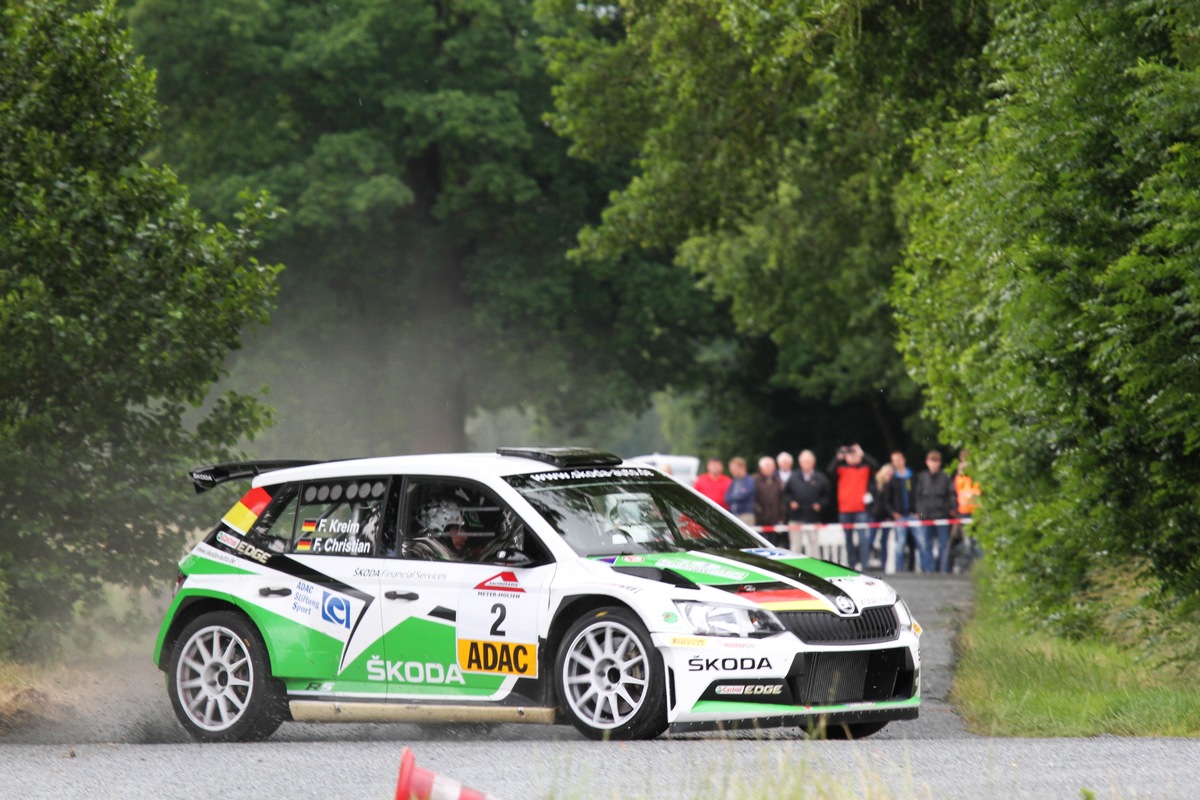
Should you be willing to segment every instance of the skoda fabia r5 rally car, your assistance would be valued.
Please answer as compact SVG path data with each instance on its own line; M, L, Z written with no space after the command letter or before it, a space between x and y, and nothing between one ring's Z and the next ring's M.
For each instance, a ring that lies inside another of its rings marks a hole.
M154 658L165 674L175 714L195 739L250 740L269 736L283 721L570 722L589 738L652 738L664 731L740 725L797 725L860 738L892 721L917 717L920 693L919 626L888 585L837 565L772 548L728 513L656 470L596 450L524 447L483 454L414 456L330 462L245 462L200 468L191 473L198 492L230 480L253 478L252 486L180 565L176 593L159 632Z

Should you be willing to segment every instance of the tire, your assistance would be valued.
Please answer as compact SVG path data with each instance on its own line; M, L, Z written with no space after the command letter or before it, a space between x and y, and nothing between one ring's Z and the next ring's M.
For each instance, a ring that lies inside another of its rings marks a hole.
M881 722L847 723L836 723L815 727L809 731L809 736L813 738L821 738L829 740L856 740L866 738L880 731L887 726L888 721Z
M230 611L217 611L201 615L185 627L173 649L167 673L170 698L177 717L194 740L212 742L257 741L269 737L288 716L285 693L281 685L272 677L265 645L255 626L240 614Z
M663 662L644 625L631 611L618 607L604 607L588 613L573 624L563 638L555 659L555 684L562 707L574 726L588 738L621 740L653 739L666 729L666 697Z

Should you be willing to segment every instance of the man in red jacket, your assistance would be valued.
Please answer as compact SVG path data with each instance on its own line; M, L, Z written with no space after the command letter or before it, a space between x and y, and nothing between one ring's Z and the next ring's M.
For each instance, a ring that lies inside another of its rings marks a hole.
M874 531L866 526L869 516L866 508L871 487L871 479L878 467L878 462L864 452L858 444L840 447L826 472L836 478L839 519L844 531L847 560L852 569L867 570L874 541ZM855 545L855 527L858 531L857 549ZM886 551L883 556L886 563Z
M693 485L694 489L715 502L723 508L728 508L725 497L732 480L729 476L725 475L722 461L718 458L710 458L707 463L707 473L698 476Z

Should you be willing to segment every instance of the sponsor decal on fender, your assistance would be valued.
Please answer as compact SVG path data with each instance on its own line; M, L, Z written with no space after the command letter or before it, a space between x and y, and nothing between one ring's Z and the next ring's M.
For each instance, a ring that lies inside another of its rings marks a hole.
M688 660L688 671L729 671L771 669L771 665L768 658L764 657L759 658L749 657L719 657L709 658L694 656Z
M671 636L668 643L672 646L685 647L707 647L707 641L705 638L684 636Z
M458 640L458 664L464 671L511 675L523 677L538 677L537 644L517 644L500 641Z

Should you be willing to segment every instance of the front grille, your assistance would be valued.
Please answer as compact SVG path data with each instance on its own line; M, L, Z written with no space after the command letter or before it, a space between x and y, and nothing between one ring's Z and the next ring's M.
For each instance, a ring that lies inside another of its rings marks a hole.
M893 606L865 608L858 617L842 617L830 612L816 611L781 611L775 612L787 629L808 644L858 644L888 641L898 637L898 620Z
M907 699L913 695L915 670L905 647L888 650L809 653L798 657L797 668L788 680L797 702L803 705L833 705L857 702L877 702Z

